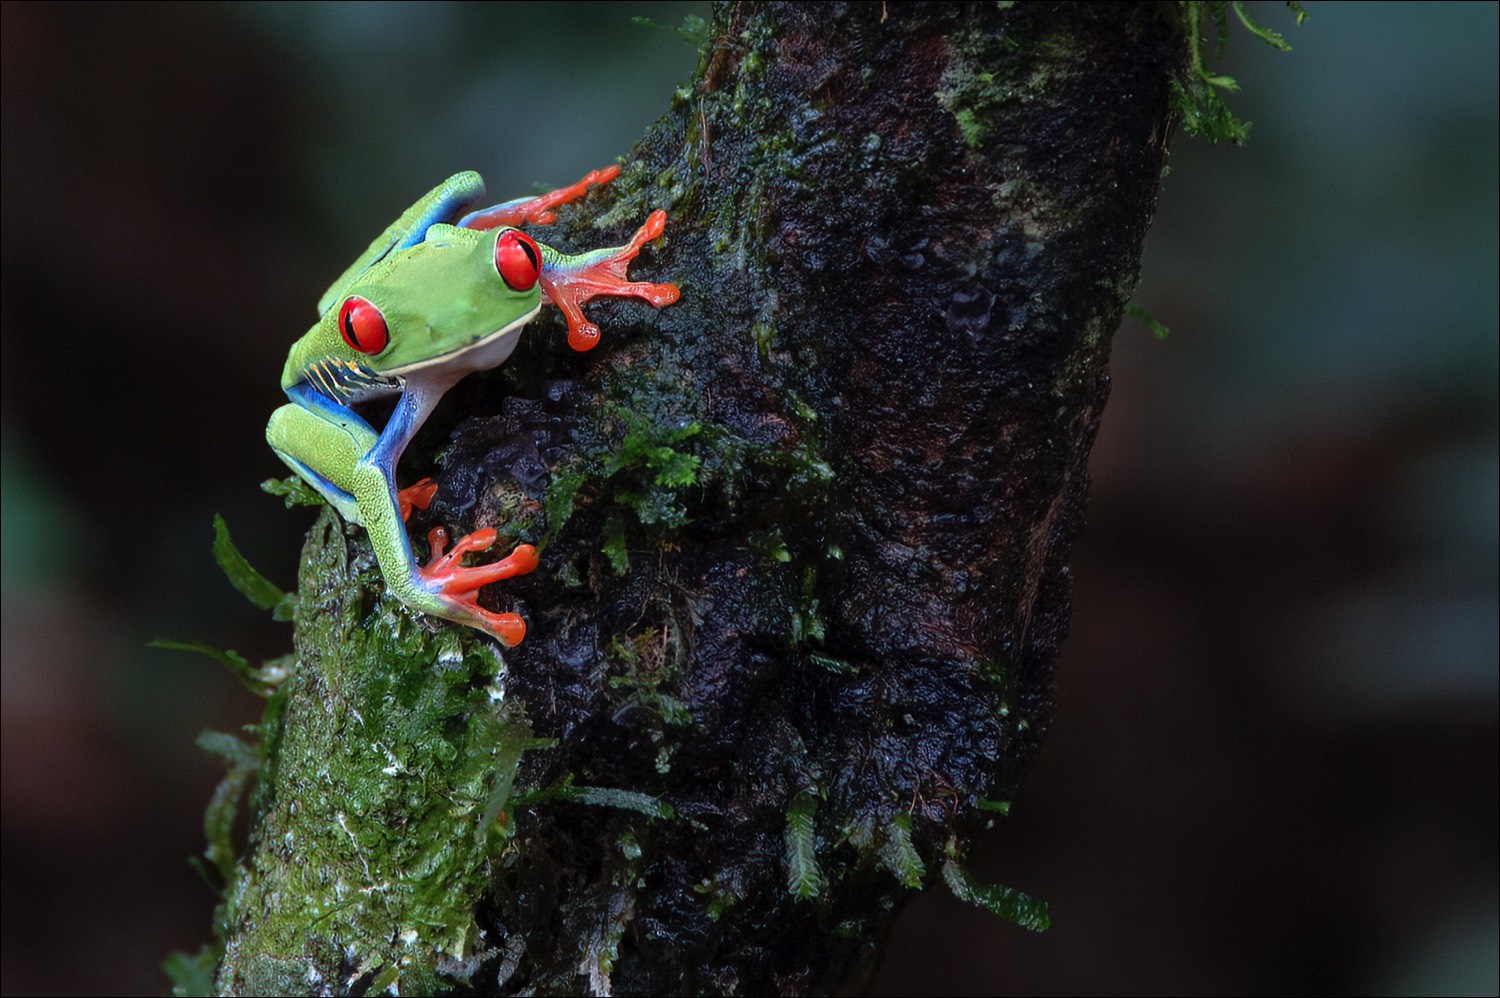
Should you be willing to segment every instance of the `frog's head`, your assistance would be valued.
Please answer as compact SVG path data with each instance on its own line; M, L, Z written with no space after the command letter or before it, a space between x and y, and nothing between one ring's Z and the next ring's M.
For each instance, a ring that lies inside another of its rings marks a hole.
M297 381L311 365L327 361L344 362L387 377L422 377L451 382L468 373L497 366L512 353L522 328L536 313L541 303L541 251L531 238L512 227L481 231L434 223L419 243L392 251L340 289L320 319L289 357L283 380Z

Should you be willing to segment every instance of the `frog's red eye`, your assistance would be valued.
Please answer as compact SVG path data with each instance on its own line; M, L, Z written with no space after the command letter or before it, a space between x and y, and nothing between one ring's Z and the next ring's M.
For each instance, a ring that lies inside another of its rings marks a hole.
M340 310L338 326L344 341L353 349L361 353L372 355L380 353L389 343L388 325L378 307L366 299L358 296L351 296L344 301Z
M516 230L508 230L501 234L496 243L495 263L500 276L511 289L521 292L528 291L537 284L541 267L541 255L538 246L530 237Z

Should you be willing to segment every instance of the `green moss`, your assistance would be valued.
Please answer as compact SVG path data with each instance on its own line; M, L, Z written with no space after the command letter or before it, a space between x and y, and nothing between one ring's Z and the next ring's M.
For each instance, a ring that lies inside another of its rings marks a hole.
M669 819L676 816L670 804L658 797L638 792L618 789L575 785L573 774L568 774L557 784L518 795L513 799L516 807L527 807L551 801L563 801L633 811L654 819Z
M941 78L936 98L952 115L966 148L994 159L1008 159L1012 153L1003 136L1021 107L1043 99L1046 95L1072 83L1080 68L1072 55L1073 35L1062 31L1044 34L1029 42L1027 60L1005 60L1003 65L987 65L985 59L994 60L993 38L978 32L956 32L950 40L951 58ZM1050 189L1035 171L1018 162L1007 162L1000 181L993 187L992 202L1000 215L1009 218L1029 243L1039 243L1055 233L1081 224L1087 214L1087 205ZM1001 146L987 150L985 145L1000 135Z
M291 619L292 605L290 598L249 564L232 542L225 522L221 516L215 515L214 520L215 537L212 548L215 559L231 583L253 604L261 609L273 611L273 619L283 621Z
M784 563L790 562L792 557L780 528L778 526L766 531L753 532L747 536L751 546L765 557L775 562Z
M625 575L629 570L628 541L623 520L612 517L606 524L604 532L604 543L600 550L606 557L613 571L619 576Z
M903 809L893 814L865 813L844 827L844 837L863 863L872 864L892 876L905 887L921 890L927 874L927 868L914 841L914 821L911 813Z
M214 972L221 955L221 950L215 946L205 945L194 955L178 952L172 953L163 963L162 968L172 983L171 993L182 998L189 996L209 996L214 994Z
M360 976L373 975L372 993L396 986L408 994L431 989L438 954L464 956L475 938L470 901L488 885L490 864L508 848L508 834L498 821L523 751L540 745L503 695L501 662L491 643L476 633L447 628L434 635L386 597L380 574L366 553L351 563L337 518L325 512L304 556L304 595L296 604L301 662L287 683L301 691L283 713L270 713L262 725L262 754L272 745L278 765L261 776L259 836L278 847L258 849L251 867L229 868L235 879L226 916L247 952L270 955L247 965L229 956L225 972L269 986L287 966L303 967L306 953L331 950L330 966L352 958ZM216 861L229 848L223 813L210 840ZM311 584L320 575L328 591Z
M826 625L820 610L820 601L814 598L808 599L793 617L792 626L792 641L794 645L800 644L804 641L813 641L821 643L825 639Z
M803 792L793 798L786 811L786 833L787 891L799 900L805 901L817 898L824 890L827 882L817 863L815 827L814 820L819 801L813 792Z
M683 536L699 510L732 508L746 527L745 542L783 565L795 559L777 524L764 522L771 510L767 497L783 497L807 510L821 509L836 476L818 450L815 414L788 390L787 396L802 424L789 447L755 443L725 425L705 421L699 413L661 410L661 399L674 397L676 406L694 406L695 396L682 397L678 383L692 375L652 356L650 362L613 368L607 396L628 400L608 408L599 422L603 437L583 440L566 462L557 466L541 508L546 518L545 543L559 541L567 529L576 529L596 539L585 544L601 554L601 563L619 577L629 573L634 559L692 543ZM800 634L822 635L823 625L813 600L797 626ZM825 555L821 550L794 553L797 558L816 565ZM744 496L755 497L748 507L739 505Z
M679 420L668 426L652 416L617 407L610 420L624 430L613 446L597 446L585 450L570 463L555 472L543 504L549 542L559 536L581 504L606 514L601 550L616 574L623 575L629 571L629 553L632 547L649 548L649 543L632 537L634 528L658 526L671 529L687 524L688 493L698 485L703 458L696 452L702 427L696 422Z
M634 915L635 893L633 889L622 888L610 891L594 906L595 914L580 932L583 956L579 969L589 975L590 994L607 995L611 993L610 977L624 933Z
M677 35L685 42L697 49L706 43L709 36L708 25L705 19L693 12L685 16L680 25L676 26L661 23L645 16L632 16L631 22L639 26L663 30Z
M818 653L808 652L805 656L806 660L816 666L837 675L852 676L857 675L859 671L855 665L845 660Z
M259 769L260 761L254 749L242 740L230 734L208 731L200 735L197 743L201 749L223 758L227 772L214 791L204 817L206 847L204 856L217 872L221 886L233 883L239 854L232 837L242 798L251 778Z
M233 649L218 649L203 643L177 641L166 639L157 639L147 644L151 647L172 650L195 652L210 657L224 665L237 680L248 689L260 695L265 693L265 681L262 677L262 671L252 667L245 658Z
M985 129L973 108L959 106L951 109L966 144L970 149L977 150L982 148Z
M1047 904L1012 888L980 884L951 857L943 866L943 879L955 896L962 900L982 907L1001 918L1031 931L1042 932L1050 928L1050 912Z
M980 677L996 689L1002 691L1011 688L1013 677L1007 664L1003 660L986 658L978 661L977 666Z
M1141 320L1148 330L1158 339L1166 339L1170 333L1168 327L1159 321L1142 305L1134 301L1126 303L1125 310L1131 316Z
M648 629L632 636L612 638L609 658L623 671L609 679L609 687L624 694L625 701L640 712L645 727L652 731L657 741L665 741L666 729L690 727L693 723L691 711L680 699L664 690L675 686L679 676L679 660L682 650L674 640L673 627ZM658 759L658 769L668 761L669 753ZM666 752L674 742L663 746Z
M936 97L953 116L966 147L976 152L982 150L987 136L995 134L995 123L1012 102L1025 99L1027 88L1011 78L999 76L980 60L991 48L988 38L959 31L950 38L951 58L944 71Z
M1216 55L1222 55L1229 35L1229 14L1232 10L1238 21L1258 39L1282 51L1290 51L1290 46L1280 34L1253 21L1246 12L1242 2L1185 0L1181 4L1189 35L1190 67L1184 79L1174 80L1172 86L1183 125L1188 134L1206 138L1212 142L1226 141L1242 144L1247 140L1250 124L1232 113L1221 94L1239 90L1237 82L1231 77L1209 71L1204 53L1205 32L1212 29L1216 39ZM1307 13L1296 0L1288 0L1287 4L1299 26L1307 20Z
M579 492L589 477L582 465L555 469L543 506L547 527L546 540L550 542L561 531L573 513Z
M727 876L721 876L720 879L706 879L693 887L693 892L705 899L707 906L707 916L710 921L717 921L736 904L743 900L743 894L734 887Z
M293 475L283 479L269 479L262 482L260 486L263 492L283 498L285 506L289 509L295 506L319 506L327 504L325 498L297 475Z
M910 814L899 814L888 824L886 841L879 847L876 854L881 864L905 886L915 889L921 889L926 875L926 868L912 841L912 820Z

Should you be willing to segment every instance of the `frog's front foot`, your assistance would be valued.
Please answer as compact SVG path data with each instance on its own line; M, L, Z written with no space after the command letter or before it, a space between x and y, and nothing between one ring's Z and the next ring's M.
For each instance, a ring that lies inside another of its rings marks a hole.
M567 322L569 346L578 351L586 351L596 345L600 338L599 327L584 317L580 306L597 296L636 297L658 308L677 302L681 292L675 284L632 281L626 277L627 266L645 244L661 235L666 221L666 212L659 209L652 213L626 245L572 256L557 253L549 248L543 248L544 261L540 281L547 298L563 312Z
M515 613L493 613L479 606L477 600L478 590L489 583L533 572L538 564L535 548L527 544L519 545L508 557L487 565L465 567L460 564L465 553L486 551L496 542L497 532L490 528L473 532L458 540L451 550L446 550L449 538L448 532L442 527L435 527L428 533L431 555L428 563L415 569L422 586L443 605L444 615L470 624L491 633L506 647L514 647L522 641L526 632L525 621Z

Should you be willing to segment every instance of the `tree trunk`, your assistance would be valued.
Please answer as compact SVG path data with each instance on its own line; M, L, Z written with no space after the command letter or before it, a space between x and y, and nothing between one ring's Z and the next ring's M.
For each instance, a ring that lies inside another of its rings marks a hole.
M439 498L410 529L490 527L543 548L535 575L489 588L488 603L529 620L527 641L503 656L478 632L417 618L386 597L363 534L326 511L308 540L297 608L297 664L267 712L250 844L222 908L220 989L237 994L463 990L479 993L826 993L864 970L904 898L936 879L975 894L960 864L973 835L1009 800L1050 721L1054 662L1069 616L1068 552L1081 524L1088 454L1106 396L1109 338L1134 287L1175 113L1170 86L1187 52L1176 4L720 4L694 82L641 141L621 176L544 236L569 251L619 243L656 206L668 209L667 235L632 265L632 276L681 284L682 301L660 311L621 301L588 306L605 339L592 354L570 353L555 314L537 322L510 363L453 389L407 459L403 482L434 469ZM1036 921L1024 899L980 892L991 904Z

